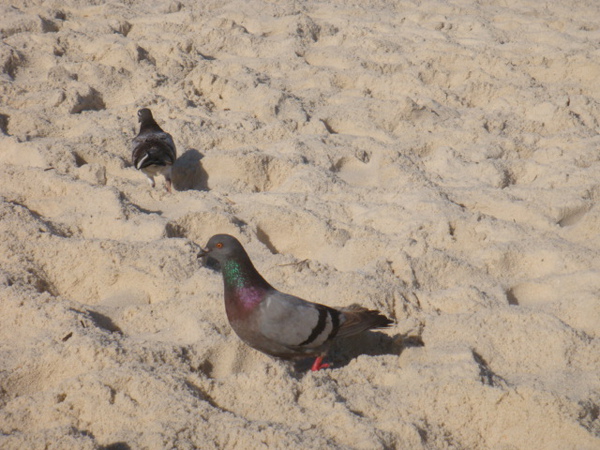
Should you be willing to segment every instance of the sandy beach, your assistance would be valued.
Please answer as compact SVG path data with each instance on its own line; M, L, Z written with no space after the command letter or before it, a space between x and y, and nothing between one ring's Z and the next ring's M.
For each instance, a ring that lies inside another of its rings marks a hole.
M0 0L0 448L5 449L558 449L599 449L600 441L600 2L589 0L571 2L434 0L404 1L133 0L104 2L93 0ZM332 368L310 373L306 365L269 357L246 346L233 332L224 313L222 276L196 258L201 247L216 233L230 233L242 242L260 273L278 290L333 307L358 303L395 319L393 327L340 341L328 355ZM167 193L162 177L153 189L131 162L131 142L139 130L136 112L150 107L158 124L173 136L179 157L173 168L173 193Z

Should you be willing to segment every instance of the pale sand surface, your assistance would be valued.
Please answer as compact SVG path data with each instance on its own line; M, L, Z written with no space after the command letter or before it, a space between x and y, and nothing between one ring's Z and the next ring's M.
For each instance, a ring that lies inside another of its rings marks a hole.
M599 449L600 440L600 3L595 0L546 2L532 1L194 1L0 0L0 92L0 449L330 448ZM230 233L242 240L260 272L278 289L333 306L356 303L379 309L397 321L392 328L341 344L330 354L336 368L315 374L247 348L231 331L224 313L221 275L201 265L195 253L214 233ZM174 169L175 192L169 196L160 177L154 190L130 162L130 141L137 132L136 110L149 106L161 126L173 135L181 158Z

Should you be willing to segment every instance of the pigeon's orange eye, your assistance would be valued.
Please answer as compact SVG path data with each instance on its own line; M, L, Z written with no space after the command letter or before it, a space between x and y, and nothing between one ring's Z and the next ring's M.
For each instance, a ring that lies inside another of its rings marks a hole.
M216 244L215 247L219 249L223 247L223 243L220 242Z

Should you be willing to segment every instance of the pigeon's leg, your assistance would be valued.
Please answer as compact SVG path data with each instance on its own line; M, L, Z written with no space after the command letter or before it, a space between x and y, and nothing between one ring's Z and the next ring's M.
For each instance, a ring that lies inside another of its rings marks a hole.
M165 178L165 182L167 191L172 194L172 167L171 165L167 165L162 171L162 173Z
M155 183L154 178L148 175L147 176L148 182L149 182L152 188L156 187L155 186Z
M327 363L323 363L323 356L320 356L316 358L311 368L311 371L318 371L318 370L330 367L331 366Z

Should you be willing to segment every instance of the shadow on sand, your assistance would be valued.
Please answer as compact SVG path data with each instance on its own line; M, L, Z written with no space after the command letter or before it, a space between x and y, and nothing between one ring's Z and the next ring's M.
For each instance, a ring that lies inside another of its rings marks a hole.
M200 160L204 157L197 149L189 149L178 158L173 165L172 170L172 179L174 188L178 191L193 190L208 190L207 182L208 178L206 171L202 167Z
M424 346L424 343L419 335L406 335L398 334L390 336L381 332L373 331L368 331L355 336L349 337L335 342L323 362L331 363L331 368L334 369L346 366L354 359L361 355L368 355L372 356L385 355L399 355L407 348ZM299 373L303 373L310 370L314 358L308 358L293 362L294 369Z

